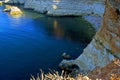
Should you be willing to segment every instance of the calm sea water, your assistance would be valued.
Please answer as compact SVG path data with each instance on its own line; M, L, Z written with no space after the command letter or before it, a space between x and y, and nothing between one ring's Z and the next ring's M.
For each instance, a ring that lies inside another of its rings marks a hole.
M48 17L44 15L35 13L30 11L24 11L24 15L21 17L17 18L11 17L8 13L2 12L3 8L4 7L0 7L0 80L29 80L31 74L36 75L40 70L41 69L46 72L50 70L48 69L53 69L58 70L58 65L62 59L61 55L65 52L71 55L73 59L80 55L80 54L86 46L90 41L93 36L95 31L94 30L91 26L90 24L89 24L80 17Z

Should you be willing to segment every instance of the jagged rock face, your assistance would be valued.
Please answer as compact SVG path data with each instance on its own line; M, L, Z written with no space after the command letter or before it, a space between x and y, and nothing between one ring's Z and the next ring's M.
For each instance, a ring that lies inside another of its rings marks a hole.
M82 69L88 70L92 70L97 67L102 67L109 63L111 60L115 58L115 57L120 58L120 14L119 10L120 0L106 0L106 7L104 15L103 20L102 26L100 30L95 36L95 37L87 47L84 51L82 55L75 60L75 61L79 66Z
M109 64L102 68L94 69L93 71L88 74L88 77L92 80L97 80L95 79L102 80L120 80L120 59L116 59L118 60L115 60L109 63Z
M100 30L98 31L93 39L89 45L85 48L83 52L77 59L73 61L72 59L71 64L75 64L79 66L80 70L87 71L87 72L91 71L97 67L103 67L110 63L114 58L120 58L120 5L119 7L120 3L120 0L106 0L106 7L105 12L103 18L102 26ZM60 63L60 66L64 64L62 64L64 62L65 64L68 63L67 61L65 61L63 60L61 64ZM69 60L69 62L69 64L70 62Z
M107 49L114 55L120 58L120 5L119 7L120 3L120 0L107 0L106 5L107 5L106 7L106 11L104 15L103 24L103 25L100 31L97 33L96 38L97 39L101 40L102 45Z

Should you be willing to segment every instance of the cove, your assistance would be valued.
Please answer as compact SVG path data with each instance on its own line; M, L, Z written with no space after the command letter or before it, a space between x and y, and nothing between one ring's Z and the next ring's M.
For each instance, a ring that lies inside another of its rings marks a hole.
M41 69L46 72L48 72L50 68L51 69L58 70L58 65L62 59L61 55L65 52L68 54L70 54L72 59L78 57L83 50L91 40L95 33L95 31L89 23L84 20L80 17L49 17L42 14L39 14L31 11L23 10L24 15L18 18L13 17L8 14L10 13L7 13L3 12L4 6L3 6L1 7L0 8L0 72L1 70L0 76L0 80L29 80L31 74L36 75L40 70Z

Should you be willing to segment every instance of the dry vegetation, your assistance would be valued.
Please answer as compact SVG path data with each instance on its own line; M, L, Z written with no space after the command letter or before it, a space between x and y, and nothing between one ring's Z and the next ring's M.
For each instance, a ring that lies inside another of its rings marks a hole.
M90 74L89 72L88 77L86 76L79 75L75 78L70 77L70 76L65 74L63 70L61 74L60 74L56 71L51 72L47 74L44 74L41 70L41 74L40 75L38 74L36 78L33 76L31 76L30 80L120 80L120 59L117 59L111 62L111 63L106 66L102 68L100 68L93 70Z
M44 74L41 70L41 74L40 75L38 74L36 78L33 76L31 76L30 80L92 80L90 79L86 76L84 76L78 75L77 78L70 77L70 76L65 74L63 70L61 74L60 74L56 71L46 74Z

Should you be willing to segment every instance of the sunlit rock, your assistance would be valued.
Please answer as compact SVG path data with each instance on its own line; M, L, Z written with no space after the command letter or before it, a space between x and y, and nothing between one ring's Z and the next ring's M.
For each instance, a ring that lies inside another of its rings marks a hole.
M5 9L2 11L7 12L8 12L14 17L19 17L23 14L21 10L17 7L8 5L5 5Z
M4 3L8 3L10 1L8 0L3 0Z
M9 5L5 5L5 9L2 11L6 12L10 12L12 6Z
M22 12L18 7L12 6L10 12L11 15L21 15L22 13Z
M2 6L2 1L0 1L0 6Z
M56 5L52 5L54 10L56 10L58 7Z

